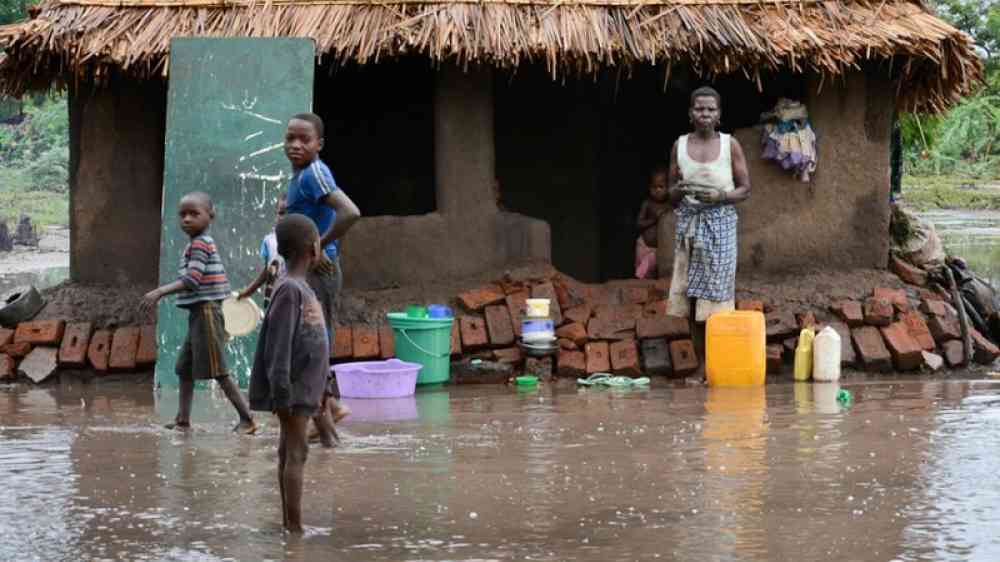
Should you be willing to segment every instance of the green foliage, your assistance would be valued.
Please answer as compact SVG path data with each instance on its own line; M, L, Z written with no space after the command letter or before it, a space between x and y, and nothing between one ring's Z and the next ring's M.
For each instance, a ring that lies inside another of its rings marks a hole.
M19 21L27 17L27 11L28 7L34 4L36 0L0 0L0 25L12 23Z
M981 50L986 68L986 83L974 94L963 100L945 115L935 116L906 114L900 118L906 168L910 174L929 175L951 174L977 178L1000 178L1000 0L933 0L939 15L970 35Z
M35 221L43 225L68 223L68 187L69 135L66 99L62 96L40 96L24 100L24 119L20 124L0 125L0 220L15 221L20 212L25 212Z

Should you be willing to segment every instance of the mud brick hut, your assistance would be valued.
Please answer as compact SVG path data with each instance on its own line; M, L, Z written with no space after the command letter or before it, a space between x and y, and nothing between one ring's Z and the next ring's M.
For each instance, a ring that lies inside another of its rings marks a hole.
M160 216L170 39L184 36L313 38L317 49L315 110L329 122L325 158L367 216L348 239L344 253L348 286L367 288L471 274L522 257L550 258L556 267L587 282L630 276L635 212L644 195L648 169L663 158L675 138L687 130L687 95L695 87L709 82L723 92L723 130L734 132L748 150L754 191L740 219L741 267L773 272L820 264L832 267L885 267L888 253L890 126L897 110L939 111L955 101L981 77L981 66L968 37L936 18L922 2L911 0L274 0L263 2L208 0L43 0L29 21L0 29L2 90L13 95L58 85L69 88L71 129L71 276L76 281L154 284ZM820 138L820 165L811 183L805 185L760 157L758 118L782 96L804 100ZM494 205L493 186L499 179L507 212ZM661 250L660 263L670 264L670 245ZM660 232L671 236L666 219Z

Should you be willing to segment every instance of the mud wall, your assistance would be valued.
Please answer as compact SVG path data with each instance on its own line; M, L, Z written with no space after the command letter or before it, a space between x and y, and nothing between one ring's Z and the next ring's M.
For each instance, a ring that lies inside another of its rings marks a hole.
M428 141L434 144L436 212L420 216L387 216L362 218L345 239L341 250L345 287L376 288L433 281L437 279L469 275L522 258L550 259L551 240L548 225L542 221L514 213L500 212L494 203L492 186L495 175L493 77L491 69L465 72L455 67L446 66L435 73L433 88L434 131Z
M151 287L157 282L158 268L166 102L166 83L158 81L139 82L113 78L105 88L95 88L91 85L71 83L69 94L70 141L70 276L73 281L91 283L134 284Z
M817 172L810 183L801 183L774 162L761 160L760 128L741 129L735 132L747 155L752 188L751 198L739 206L739 272L790 272L804 268L883 268L887 265L889 242L889 148L894 94L890 82L873 72L855 72L840 80L820 86L819 79L810 79L806 101L818 139L819 162ZM671 216L663 219L659 227L659 239L671 241L660 245L658 256L661 272L669 273L673 256L674 222Z

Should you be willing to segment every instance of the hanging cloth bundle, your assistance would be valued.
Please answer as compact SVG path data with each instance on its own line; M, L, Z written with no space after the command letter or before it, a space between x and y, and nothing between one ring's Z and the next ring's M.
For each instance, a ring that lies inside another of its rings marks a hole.
M763 158L776 161L786 170L792 170L794 175L803 182L809 182L816 168L818 159L817 150L817 138L808 119L807 110L803 104L786 98L781 98L773 110L761 115L761 121L765 123L762 136Z

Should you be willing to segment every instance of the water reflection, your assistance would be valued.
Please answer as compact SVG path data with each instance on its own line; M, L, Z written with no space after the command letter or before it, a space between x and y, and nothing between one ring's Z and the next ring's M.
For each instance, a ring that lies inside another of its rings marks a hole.
M993 452L1000 448L1000 385L990 382L861 380L841 384L856 396L848 409L836 403L837 385L782 384L745 388L664 387L638 392L578 391L572 384L544 386L525 394L503 386L422 388L413 398L364 410L342 429L344 445L334 450L312 449L306 469L305 518L311 532L299 540L281 534L275 471L276 423L262 415L260 435L250 438L233 436L231 407L211 390L197 393L194 431L186 436L160 428L176 408L176 392L110 385L67 385L48 388L0 387L0 479L16 501L0 502L0 559L273 560L832 560L999 560L1000 493Z

